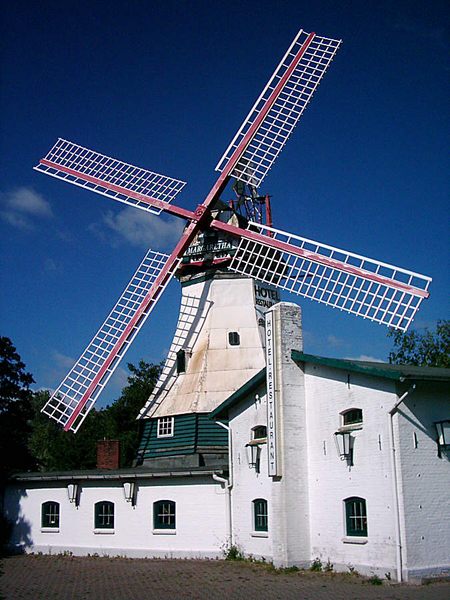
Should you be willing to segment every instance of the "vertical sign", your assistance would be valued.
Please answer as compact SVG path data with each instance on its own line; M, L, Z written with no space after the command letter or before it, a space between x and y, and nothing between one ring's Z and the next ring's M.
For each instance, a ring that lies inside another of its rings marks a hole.
M269 311L265 314L266 324L266 375L267 397L267 439L268 461L268 476L278 476L277 453L277 436L276 432L277 426L277 417L275 397L275 370L274 339L273 313Z

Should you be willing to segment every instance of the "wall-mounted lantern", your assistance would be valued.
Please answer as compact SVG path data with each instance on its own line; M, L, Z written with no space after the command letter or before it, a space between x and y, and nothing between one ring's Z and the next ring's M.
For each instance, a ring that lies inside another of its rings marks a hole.
M351 461L352 455L352 437L349 431L337 431L335 434L335 440L339 457L343 460Z
M133 507L135 504L135 497L136 487L135 482L124 482L123 484L124 496L126 501L131 503Z
M79 500L79 484L71 483L72 484L68 484L67 488L68 498L70 503L74 503L78 508Z
M441 450L450 449L450 420L445 420L443 421L435 422L434 424L436 428L437 434L437 439L439 455Z
M254 441L250 441L246 446L247 460L250 468L255 468L256 472L259 472L259 468L260 460L261 449L258 442Z

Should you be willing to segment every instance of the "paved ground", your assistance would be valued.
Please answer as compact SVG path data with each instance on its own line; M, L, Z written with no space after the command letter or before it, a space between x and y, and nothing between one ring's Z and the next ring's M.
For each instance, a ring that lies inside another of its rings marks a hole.
M389 584L375 585L361 578L347 574L301 572L280 573L261 565L241 562L185 560L142 560L136 559L29 555L2 559L0 565L0 600L160 600L211 600L224 597L228 600L385 600L448 600L450 596L450 583L434 582L428 585L413 586Z

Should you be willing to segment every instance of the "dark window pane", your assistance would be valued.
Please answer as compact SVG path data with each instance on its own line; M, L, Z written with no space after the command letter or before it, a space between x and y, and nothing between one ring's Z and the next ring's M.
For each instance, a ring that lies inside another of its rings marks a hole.
M176 507L175 502L167 500L160 500L162 501L155 502L153 506L154 514L153 516L154 520L154 529L175 529L176 523Z

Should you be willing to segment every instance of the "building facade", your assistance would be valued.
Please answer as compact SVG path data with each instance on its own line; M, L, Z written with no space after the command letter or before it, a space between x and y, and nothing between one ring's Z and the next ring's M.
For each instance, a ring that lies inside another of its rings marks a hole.
M450 406L448 388L450 373L444 369L419 368L312 356L303 352L300 307L285 302L269 306L264 329L255 308L256 292L252 281L243 294L253 306L246 321L232 315L213 332L214 319L205 318L206 329L197 333L194 344L181 344L191 360L202 345L202 364L210 364L208 352L221 346L222 358L208 385L224 392L210 404L192 403L196 390L178 414L173 408L188 374L189 361L181 373L173 372L166 411L163 399L145 410L148 419L141 444L139 465L129 469L63 473L18 474L9 484L5 497L5 513L15 523L12 545L25 551L89 553L132 556L219 557L230 546L279 566L308 566L316 559L338 570L350 570L402 580L443 572L449 569L450 528L448 491L450 487L449 446ZM244 340L246 330L258 333L260 342L248 355L247 367L233 380L222 367L233 364L235 347L228 345L230 330ZM251 319L253 329L242 327ZM236 303L237 297L229 295L229 302ZM201 340L214 340L211 346Z

